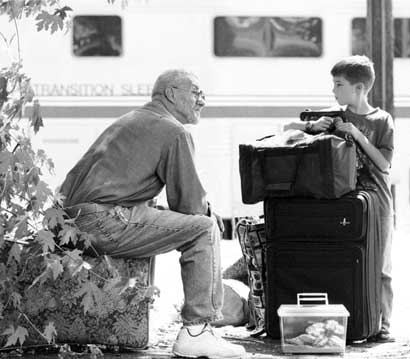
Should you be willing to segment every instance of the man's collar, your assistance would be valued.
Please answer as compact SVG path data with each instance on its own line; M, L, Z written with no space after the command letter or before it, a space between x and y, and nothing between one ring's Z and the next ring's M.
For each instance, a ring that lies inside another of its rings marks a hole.
M160 115L163 117L172 118L170 119L176 120L175 118L166 108L161 102L162 101L154 100L145 104L142 108L156 113Z

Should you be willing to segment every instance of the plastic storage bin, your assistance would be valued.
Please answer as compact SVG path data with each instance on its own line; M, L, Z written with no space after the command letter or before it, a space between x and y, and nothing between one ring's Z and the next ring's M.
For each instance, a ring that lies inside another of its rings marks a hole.
M344 353L346 344L347 319L349 314L344 305L336 305L328 303L328 298L326 293L301 293L297 295L297 305L281 305L278 309L278 313L280 321L282 352L287 353Z

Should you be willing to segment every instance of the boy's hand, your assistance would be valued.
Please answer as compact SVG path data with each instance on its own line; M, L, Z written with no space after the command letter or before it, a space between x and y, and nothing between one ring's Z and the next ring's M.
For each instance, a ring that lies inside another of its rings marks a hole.
M355 140L358 140L358 138L361 133L352 123L348 122L337 121L335 124L336 128L336 129L351 135Z
M323 116L318 119L319 120L313 121L312 122L312 131L315 132L323 132L327 130L332 126L333 122L333 117Z

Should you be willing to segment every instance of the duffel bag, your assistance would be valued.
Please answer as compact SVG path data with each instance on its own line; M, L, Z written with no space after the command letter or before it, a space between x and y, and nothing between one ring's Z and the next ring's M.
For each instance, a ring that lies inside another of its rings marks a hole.
M330 199L340 197L356 188L356 147L354 143L332 134L322 133L315 135L310 135L298 130L290 130L281 135L267 138L247 144L239 144L239 160L242 200L244 204L252 204L263 201L265 197L308 197Z

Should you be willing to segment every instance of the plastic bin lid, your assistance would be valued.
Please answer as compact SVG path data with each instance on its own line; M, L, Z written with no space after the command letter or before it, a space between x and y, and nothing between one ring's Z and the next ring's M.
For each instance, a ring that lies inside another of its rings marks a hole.
M322 317L331 316L349 316L350 314L343 304L330 304L308 305L301 305L293 304L291 305L282 305L278 308L277 312L280 317L287 317L291 316L296 317L305 316L318 316Z

